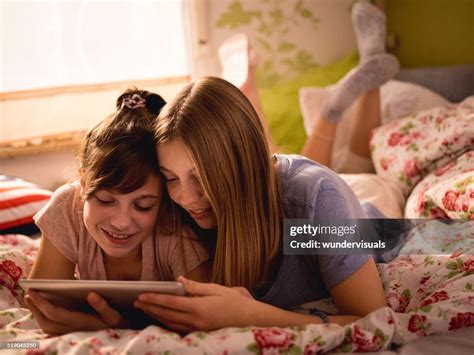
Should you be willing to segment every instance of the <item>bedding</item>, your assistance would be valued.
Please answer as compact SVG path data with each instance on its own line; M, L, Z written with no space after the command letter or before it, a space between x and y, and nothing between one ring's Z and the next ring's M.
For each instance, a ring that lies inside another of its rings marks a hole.
M398 253L399 256L406 255L419 255L423 254L430 255L454 255L473 252L468 252L474 250L474 221L467 222L460 220L451 221L449 220L409 220L412 226L403 238L403 242ZM459 265L451 264L454 273ZM441 238L437 237L440 235L444 236Z
M372 159L377 175L390 179L397 183L406 196L408 195L419 181L431 172L444 166L460 155L474 146L474 95L457 104L450 104L417 113L374 129L370 145Z
M463 173L444 182L435 186L427 191L426 195L434 201L436 205L440 207L451 219L474 219L474 168L473 171Z
M352 189L361 203L369 203L376 207L386 218L393 218L398 219L403 218L403 210L405 202L405 199L397 184L393 183L392 181L378 176L374 174L338 174Z
M456 190L456 182L458 177L470 172L474 172L474 150L470 150L444 165L441 166L422 179L415 187L408 197L406 202L404 214L405 218L459 218L464 211L459 213L455 211L449 215L444 207L443 202L444 195L450 190ZM441 199L436 196L445 191ZM469 195L468 200L473 200L474 196ZM468 214L465 215L467 220Z
M20 235L6 235L0 239L0 302L0 342L40 342L36 353L105 353L112 354L117 353L140 354L145 352L154 353L226 353L273 354L280 353L311 354L329 352L364 352L385 350L397 345L407 344L421 338L429 340L430 336L452 334L462 328L474 326L474 262L473 249L446 255L403 255L388 264L378 265L382 277L389 306L378 310L355 322L344 326L325 324L283 328L227 328L211 332L196 332L183 336L152 325L140 331L110 329L93 332L76 332L60 336L49 337L42 332L28 310L20 306L23 293L17 281L29 273L40 242ZM474 222L467 221L466 235L473 239Z

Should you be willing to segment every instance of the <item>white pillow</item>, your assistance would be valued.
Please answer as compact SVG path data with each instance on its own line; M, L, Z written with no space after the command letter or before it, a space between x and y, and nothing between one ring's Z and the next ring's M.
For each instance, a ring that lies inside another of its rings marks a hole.
M394 218L398 219L403 218L403 207L405 203L405 199L403 193L399 188L397 184L390 180L373 174L338 174L352 189L361 203L366 202L370 203L374 206L387 218Z
M408 115L412 113L434 107L441 106L449 102L444 98L430 90L421 86L411 83L391 80L380 87L382 125L394 119ZM307 135L311 135L314 120L319 114L321 108L328 93L332 86L325 87L304 87L300 89L299 94L300 109L303 116L304 125ZM352 132L352 122L350 118L355 105L351 105L346 111L337 129L336 134L332 158L332 162L343 161L349 144L350 132ZM336 165L330 167L338 171L339 167ZM365 172L372 172L368 170Z
M382 124L390 122L391 120L406 116L417 112L436 107L442 106L450 102L438 94L424 87L412 83L393 80L390 81L380 87Z

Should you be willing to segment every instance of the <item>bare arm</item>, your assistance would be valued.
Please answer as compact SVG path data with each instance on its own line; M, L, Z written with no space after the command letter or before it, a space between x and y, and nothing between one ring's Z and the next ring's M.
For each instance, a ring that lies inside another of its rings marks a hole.
M249 306L248 320L240 326L247 326L251 325L265 327L270 327L275 326L279 327L298 326L310 324L318 324L323 323L322 319L316 316L309 315L288 311L263 303L254 300L255 304ZM341 325L356 321L361 317L358 316L344 315L342 316L330 316L328 317L331 323L335 323Z
M312 133L307 138L300 154L301 154L315 161L328 167L330 167L334 141L337 127L337 124L328 121L321 117L316 117Z
M331 289L330 293L337 307L341 313L360 316L364 316L377 309L387 306L386 299L380 277L374 261L371 257L362 267L342 282Z
M74 279L75 264L70 261L51 243L47 237L43 234L38 254L32 269L29 275L29 279L37 279L41 278L46 279Z
M95 293L90 293L87 298L90 305L96 310L97 314L95 315L67 310L51 303L39 295L37 292L29 291L25 296L25 304L30 309L41 328L48 334L62 334L75 331L96 330L112 327L127 327L127 323L117 311L111 308L101 296ZM29 276L30 279L74 279L75 264L70 262L43 234L39 251L31 272ZM70 322L72 318L75 322Z
M141 295L135 306L151 316L158 319L173 329L181 331L212 330L232 326L276 326L280 327L322 323L322 320L318 317L291 312L257 301L242 294L239 290L214 284L202 283L180 278L186 289L188 294L195 297L178 296L150 293ZM329 321L342 325L359 319L359 315L350 315L346 316L331 316Z
M371 257L362 267L342 282L331 289L330 293L340 313L347 315L338 316L329 316L330 323L336 323L342 325L352 322L380 308L387 306L386 299L380 277L374 261ZM300 325L314 323L321 323L320 319L313 316L303 315L278 309L267 312L256 312L264 317L260 320L261 326L287 326Z

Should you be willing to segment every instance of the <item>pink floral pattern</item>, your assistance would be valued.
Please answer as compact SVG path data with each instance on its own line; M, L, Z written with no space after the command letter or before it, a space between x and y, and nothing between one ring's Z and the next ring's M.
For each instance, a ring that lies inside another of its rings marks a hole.
M276 350L279 352L288 350L292 343L292 339L293 337L291 333L283 329L275 328L263 328L261 329L256 329L252 331L254 335L255 341L259 349L261 349L262 353L265 353L271 350Z
M402 255L388 264L378 265L390 307L381 308L360 320L342 327L335 324L313 324L299 327L277 328L258 328L254 327L221 329L213 332L196 332L183 336L152 325L140 331L123 329L80 332L48 337L42 332L28 310L21 307L20 302L22 296L18 285L13 285L16 295L7 287L0 288L0 310L1 341L38 341L40 346L32 354L67 352L76 353L116 354L124 352L131 354L180 353L186 352L197 354L211 353L230 354L269 354L292 353L315 354L331 352L363 352L389 349L392 344L404 344L421 337L433 334L444 334L461 328L474 326L474 267L473 248L463 251L458 250L451 255L438 256L416 255ZM12 236L0 248L0 263L3 273L0 279L16 280L28 274L40 243L23 236ZM438 234L439 244L446 245L452 243L451 236Z
M348 334L350 338L348 340L355 345L355 352L366 352L375 350L379 350L374 348L374 344L372 335L368 332L363 331L359 326L354 326L353 329L349 328Z
M423 315L421 315L415 314L410 317L408 325L408 330L413 333L424 336L426 335L426 330L430 328L431 324L427 322L427 317Z
M0 284L6 287L16 296L16 289L17 283L20 278L22 274L22 269L16 265L13 261L9 260L5 260L0 263Z
M401 312L401 313L405 312L411 298L410 290L406 289L408 290L404 290L401 294L395 291L389 292L387 295L387 302L392 309L396 312Z
M372 159L377 174L383 177L389 178L398 183L406 196L423 177L435 170L439 174L450 169L449 163L469 147L474 145L474 95L459 104L451 104L423 111L417 114L396 120L375 129L370 142Z
M449 323L449 330L453 330L466 327L473 326L474 324L474 312L468 312L464 313L458 313L455 317L451 318L450 322Z
M430 304L443 301L445 300L449 300L449 296L446 291L442 290L444 291L435 292L421 303L419 307L424 307Z
M470 150L445 165L441 166L419 182L410 194L405 205L405 218L429 218L434 219L438 218L443 219L468 219L472 218L474 206L474 181L468 179L474 175L474 150Z
M429 189L426 193L434 202L435 204L439 205L448 216L453 219L474 219L474 170L472 171L466 172L441 183Z

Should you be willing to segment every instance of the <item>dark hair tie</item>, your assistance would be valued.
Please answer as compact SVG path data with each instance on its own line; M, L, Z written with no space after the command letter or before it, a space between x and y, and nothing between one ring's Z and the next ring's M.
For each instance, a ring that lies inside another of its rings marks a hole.
M150 94L146 99L146 107L149 112L154 116L157 116L160 112L163 107L166 103L165 101L160 95L156 94Z

